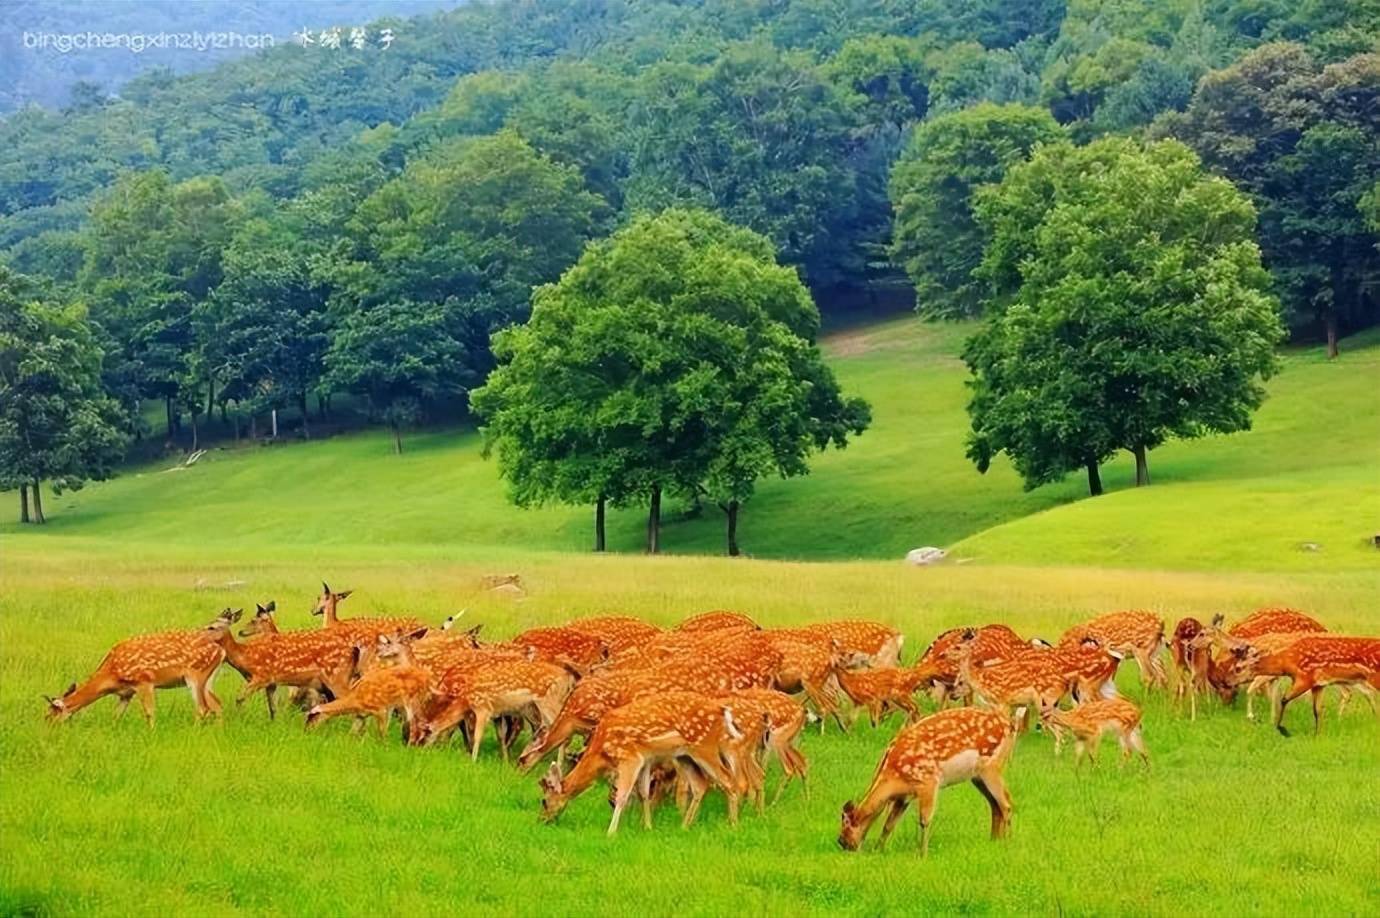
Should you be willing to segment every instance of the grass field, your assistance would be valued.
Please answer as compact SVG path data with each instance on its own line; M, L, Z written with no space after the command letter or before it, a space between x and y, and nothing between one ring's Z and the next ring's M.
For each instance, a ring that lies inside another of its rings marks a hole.
M875 405L877 426L846 452L823 457L808 480L769 484L744 515L744 543L759 559L582 554L589 515L582 510L515 511L505 505L471 434L423 433L396 459L384 435L360 434L302 446L214 453L185 473L148 468L48 503L52 523L43 531L0 525L0 913L208 914L473 913L882 914L938 911L983 914L1376 914L1380 908L1380 727L1362 701L1338 721L1332 696L1321 737L1311 737L1306 703L1289 710L1290 740L1214 704L1192 724L1157 696L1145 701L1152 770L1116 769L1111 745L1099 770L1077 777L1042 734L1022 738L1007 776L1017 810L1011 839L989 843L985 803L966 785L943 791L928 861L917 859L911 816L885 853L844 854L835 847L840 804L863 791L895 726L805 737L813 787L730 829L715 798L688 833L664 810L650 833L631 820L609 840L603 788L576 801L554 827L539 824L536 779L503 768L490 741L477 765L452 748L417 750L349 735L341 722L306 736L297 715L270 724L261 704L197 726L186 691L158 693L158 725L151 733L135 714L116 724L106 700L59 728L43 723L40 697L86 675L111 643L133 632L202 624L221 608L277 598L284 627L312 627L306 612L320 578L357 591L342 611L357 615L405 612L436 620L460 608L495 637L575 615L617 609L664 623L712 607L742 608L770 626L838 616L888 620L906 632L909 661L939 629L996 620L1046 637L1099 610L1146 606L1166 616L1240 614L1265 603L1304 607L1340 631L1380 633L1380 554L1363 542L1380 521L1379 424L1373 402L1380 338L1346 341L1340 363L1291 352L1252 433L1167 447L1152 454L1153 488L1131 490L1128 464L1111 465L1108 496L1078 502L1079 480L1024 494L1007 468L977 477L961 458L963 371L953 356L963 329L904 321L852 331L829 342L841 378ZM675 522L665 540L679 553L718 551L718 520ZM951 545L970 563L911 570L894 559L915 544ZM482 574L520 571L531 595L518 604L479 592ZM615 518L616 545L635 547L640 514ZM222 699L238 692L240 677L227 670L217 680ZM1121 687L1142 698L1130 665Z

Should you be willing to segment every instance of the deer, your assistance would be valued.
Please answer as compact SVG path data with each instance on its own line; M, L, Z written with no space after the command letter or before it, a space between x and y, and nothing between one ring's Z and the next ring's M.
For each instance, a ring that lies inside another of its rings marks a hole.
M682 632L704 632L730 630L737 631L759 631L761 626L743 613L725 610L715 610L688 617L677 624L674 630Z
M376 657L382 665L370 669L333 701L313 706L307 714L305 726L309 731L325 720L342 715L355 715L356 722L352 732L358 733L367 718L373 717L381 738L386 737L391 714L396 710L401 713L404 723L404 740L416 742L423 708L430 694L430 673L415 664L409 645L423 634L423 629L410 634L394 637L384 634L376 636Z
M936 660L911 667L890 667L862 670L837 670L835 675L845 695L859 708L867 710L871 724L874 728L893 710L901 710L909 723L919 719L921 712L914 699L915 692L933 680L940 668Z
M1095 766L1100 737L1107 732L1116 733L1122 752L1122 764L1129 760L1134 750L1149 768L1149 757L1141 732L1141 710L1134 704L1121 696L1087 701L1067 711L1061 709L1054 705L1041 706L1041 720L1054 737L1056 755L1061 751L1065 733L1073 734L1075 744L1075 769L1080 768L1085 752Z
M221 634L229 629L238 615L227 609L203 629L171 631L128 638L114 645L91 675L82 684L72 683L59 699L45 695L48 720L62 722L100 698L112 694L117 697L116 719L123 717L132 698L137 696L149 728L154 726L154 689L186 685L196 705L198 718L203 720L221 712L221 704L211 687L212 679L226 655L218 642Z
M1248 682L1246 693L1246 718L1255 721L1254 701L1256 696L1270 688L1273 705L1280 676L1260 675L1244 680L1232 666L1234 658L1231 652L1237 648L1253 647L1266 654L1281 652L1300 639L1327 634L1326 630L1312 618L1294 610L1284 609L1266 609L1259 611L1226 631L1222 631L1223 616L1219 614L1189 642L1195 652L1210 655L1214 645L1223 649L1218 656L1210 658L1207 678L1225 703L1233 703L1241 682ZM1351 686L1344 683L1338 685L1341 697L1338 709L1339 716L1344 710L1351 696ZM1287 629L1292 627L1298 631L1278 631L1270 629ZM1357 685L1361 691L1368 691L1367 687ZM1238 632L1246 632L1243 638Z
M662 633L660 628L632 617L610 615L575 620L568 623L565 628L599 639L607 648L610 656L616 655L633 648L641 646Z
M740 750L744 762L755 767L751 773L743 772L753 780L742 785L741 792L753 794L759 814L764 808L764 780L767 757L774 754L783 769L782 777L772 797L773 804L780 798L792 778L798 777L808 800L808 762L795 744L806 724L808 715L803 706L782 691L756 688L738 691L719 697L733 708L735 719L744 735L744 740L737 740L731 745ZM744 743L748 736L748 724L760 725L755 741Z
M418 731L418 745L430 744L438 736L454 728L466 717L473 717L471 740L471 759L477 760L484 731L496 717L525 715L529 710L535 712L534 731L550 727L575 684L574 676L564 667L539 661L501 660L454 673L447 673L434 688L441 698ZM508 747L512 738L495 728L504 762L509 762Z
M942 787L970 779L991 807L991 838L998 839L1008 835L1013 807L1002 773L1017 741L1011 721L997 713L973 708L942 710L902 729L887 747L871 784L860 803L849 801L843 806L838 844L845 850L857 851L878 815L889 807L878 845L884 848L889 836L913 797L917 802L919 821L919 847L922 858L927 856L938 792Z
M1102 615L1067 630L1060 639L1059 644L1076 644L1085 637L1095 637L1105 648L1135 657L1140 671L1142 683L1148 692L1158 686L1168 688L1168 677L1159 653L1164 644L1164 622L1160 617L1145 611L1124 611Z
M1052 671L1065 679L1075 700L1080 701L1098 697L1112 697L1117 695L1115 677L1123 656L1118 651L1106 649L1096 637L1087 636L1078 641L1054 646L1035 638L1025 652L1012 656L1017 659Z
M528 745L519 755L517 764L520 771L527 771L554 750L557 754L558 769L562 765L565 746L576 736L588 737L606 713L631 701L630 688L641 672L629 670L596 673L578 682L551 724L537 731Z
M1192 720L1196 721L1198 693L1211 690L1212 663L1210 647L1197 640L1205 633L1205 628L1197 618L1185 617L1177 623L1168 643L1175 677L1175 700L1177 706L1186 696L1189 701Z
M1233 646L1231 671L1236 681L1262 676L1291 678L1290 690L1275 705L1274 724L1280 735L1291 735L1282 723L1287 705L1305 692L1311 692L1316 736L1320 731L1322 689L1331 684L1353 685L1365 691L1374 710L1376 706L1374 692L1380 691L1380 639L1319 635L1299 639L1280 651L1268 654L1250 644Z
M352 589L334 593L324 580L321 593L312 609L310 614L323 616L323 629L348 628L358 633L360 637L372 642L377 636L385 634L405 634L426 630L428 626L416 618L407 617L339 619L338 614L338 605L352 594Z
M1030 645L1006 625L994 624L979 627L962 627L950 629L940 634L921 656L919 664L936 665L936 673L932 683L935 701L942 708L951 700L960 700L966 697L955 691L958 675L957 660L946 656L947 652L961 643L968 644L971 662L978 667L1010 659L1026 652Z
M1257 610L1228 629L1227 634L1232 637L1246 640L1266 634L1279 633L1326 632L1327 628L1315 619L1298 610L1287 608L1264 608ZM1220 628L1223 619L1220 615L1215 617L1213 625Z
M239 635L250 640L243 644L233 641L228 634L222 636L221 644L227 655L227 660L247 681L235 701L239 707L257 691L264 690L270 719L276 718L276 688L282 685L316 698L309 707L319 702L322 690L337 698L348 689L356 666L356 636L347 629L281 632L276 628L271 605L260 608Z
M643 783L644 825L650 825L650 770L645 766L658 762L686 758L728 794L730 821L736 824L738 800L736 777L723 765L724 742L742 736L734 721L731 705L694 692L670 692L639 699L610 712L599 722L578 762L566 776L554 762L540 782L543 791L542 816L546 822L554 822L569 804L603 774L611 774L614 788L614 805L608 833L611 837L617 832L622 812L639 781ZM683 825L691 824L697 808L688 809Z
M1070 679L1053 667L1018 658L983 666L974 666L971 657L972 641L967 641L950 647L942 656L949 661L957 663L959 674L954 687L975 696L1010 719L1013 709L1017 733L1028 728L1032 716L1045 703L1055 704L1069 689Z
M764 632L774 648L782 655L782 664L776 675L776 688L791 695L802 691L818 712L822 735L826 717L833 717L842 731L847 732L848 724L843 720L839 707L837 672L841 669L858 667L866 664L868 658L855 652L844 652L830 639L828 648L822 647L817 640L807 643L797 640L794 633Z
M898 667L905 636L894 628L875 622L856 620L842 620L815 623L789 633L810 635L815 633L824 637L824 646L862 655L867 658L868 665L875 667Z
M537 659L568 665L580 675L607 661L609 654L609 647L598 637L568 627L545 627L530 629L512 639L507 645L534 655Z

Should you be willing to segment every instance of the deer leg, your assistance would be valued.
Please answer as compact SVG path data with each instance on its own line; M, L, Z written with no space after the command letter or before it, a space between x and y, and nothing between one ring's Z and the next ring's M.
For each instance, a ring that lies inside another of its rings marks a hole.
M391 718L391 709L385 709L373 712L372 716L380 739L386 739L388 732L389 722Z
M140 683L135 689L140 702L145 719L151 729L154 725L154 688L152 684L148 683Z
M651 781L652 775L652 767L649 763L640 772L637 783L639 796L641 800L641 805L644 828L649 829L653 828L652 815L652 806L653 808Z
M1283 718L1288 704L1306 692L1311 690L1313 686L1312 679L1302 674L1294 678L1289 692L1281 698L1275 706L1275 727L1282 736L1290 736L1288 729L1283 726Z
M1150 765L1148 751L1144 742L1140 725L1138 724L1128 732L1128 739L1131 746L1141 757L1148 769Z
M993 763L980 771L985 797L986 795L992 808L992 839L1005 838L1009 833L1011 824L1012 806L1011 796L1005 785L1000 768Z
M907 809L910 801L909 796L902 796L893 799L890 804L890 809L882 827L878 843L878 850L884 850L890 835L896 825Z
M939 788L937 779L931 779L919 787L916 792L919 827L918 832L921 857L927 857L928 853L929 838L931 833Z
M1314 736L1319 735L1320 731L1321 706L1324 686L1314 686L1311 690L1311 700L1315 727Z
M695 820L708 788L708 780L704 774L693 762L683 765L678 760L677 767L680 777L685 785L688 796L688 801L682 821L682 828L688 828Z
M276 696L277 684L270 684L265 687L265 695L269 717L271 721L276 719ZM238 701L243 701L241 697Z
M114 716L114 718L117 722L123 718L135 692L131 690L117 693L118 700Z
M1337 715L1339 719L1343 716L1344 712L1350 701L1352 694L1350 687L1343 685L1338 686L1340 696L1337 709Z
M472 734L471 755L473 760L477 760L484 733L487 729L493 714L487 709L476 707L473 712L475 720Z
M609 836L616 835L622 811L634 789L636 782L645 762L642 756L637 756L631 759L619 763L616 768L615 779L615 790L612 816L607 832Z

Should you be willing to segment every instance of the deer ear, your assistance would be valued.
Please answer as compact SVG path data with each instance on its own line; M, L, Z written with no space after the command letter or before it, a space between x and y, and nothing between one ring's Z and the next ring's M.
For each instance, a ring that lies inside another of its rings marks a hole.
M270 613L276 611L276 600L270 600L268 604L264 607L264 611Z
M331 591L326 581L322 580L322 585L323 595L330 595Z
M1224 621L1224 616L1222 613L1218 613L1213 616L1211 622L1212 626L1220 628Z
M237 622L242 618L243 609L236 609L231 614L228 621L232 624Z
M553 792L560 793L562 786L562 776L559 766L553 761L541 782L543 787Z
M334 595L337 600L343 600L347 598L352 594L353 590L346 590Z
M413 641L418 640L425 636L430 629L425 627L412 632L404 637L404 641Z
M467 630L466 633L473 638L477 638L484 627L482 623Z
M77 690L77 684L74 682L69 685L69 686L64 693L63 692L64 697L73 693Z
M850 822L852 822L856 811L855 804L851 800L844 803L842 813L843 817Z
M962 635L962 640L966 641L974 639L976 636L976 630L972 628L964 628Z

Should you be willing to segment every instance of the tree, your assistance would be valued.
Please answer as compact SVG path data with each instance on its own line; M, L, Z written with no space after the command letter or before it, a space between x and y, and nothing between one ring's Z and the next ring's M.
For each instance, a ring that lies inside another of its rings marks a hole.
M21 522L46 523L42 502L42 482L49 481L55 493L81 488L86 480L108 478L125 445L125 435L119 430L120 408L101 388L101 354L81 307L59 307L34 299L38 291L24 279L0 267L0 487L20 489ZM31 493L33 500L32 517L27 499Z
M1272 347L1283 337L1277 305L1254 238L1255 212L1249 199L1225 180L1204 175L1197 157L1182 144L1168 140L1143 147L1131 139L1107 138L1079 148L1063 144L1040 147L1029 162L1013 167L1000 185L980 192L976 213L992 235L981 270L1001 295L988 324L968 343L964 356L974 374L969 455L983 471L997 451L1010 454L1029 488L1086 467L1093 494L1100 489L1095 465L1117 448L1135 454L1138 485L1149 484L1147 452L1167 439L1247 429L1265 393L1260 383L1277 369Z
M807 455L861 432L870 420L865 402L844 398L815 345L819 313L793 270L777 265L770 240L703 211L673 209L654 216L641 216L609 239L592 245L559 283L538 289L530 322L495 336L499 365L472 398L473 408L486 419L486 444L496 452L513 500L521 506L551 501L622 504L641 498L649 507L646 550L659 551L661 501L665 494L706 495L722 503L727 516L729 552L736 555L738 510L763 475L795 476L807 472Z
M1360 54L1323 68L1301 44L1279 43L1261 46L1230 66L1206 75L1199 84L1185 113L1162 116L1152 127L1153 136L1177 137L1192 146L1208 165L1251 194L1260 213L1260 236L1266 262L1277 280L1292 325L1322 330L1330 356L1336 356L1338 335L1380 321L1380 253L1375 249L1376 233L1366 222L1361 203L1380 168L1380 55Z
M984 104L958 112L938 116L921 125L893 169L889 193L895 214L891 254L915 284L918 308L926 316L950 318L977 315L985 298L985 286L971 274L981 261L985 235L972 214L973 191L989 183L1000 181L1007 169L1026 158L1037 144L1062 137L1062 131L1046 111L1019 105Z

